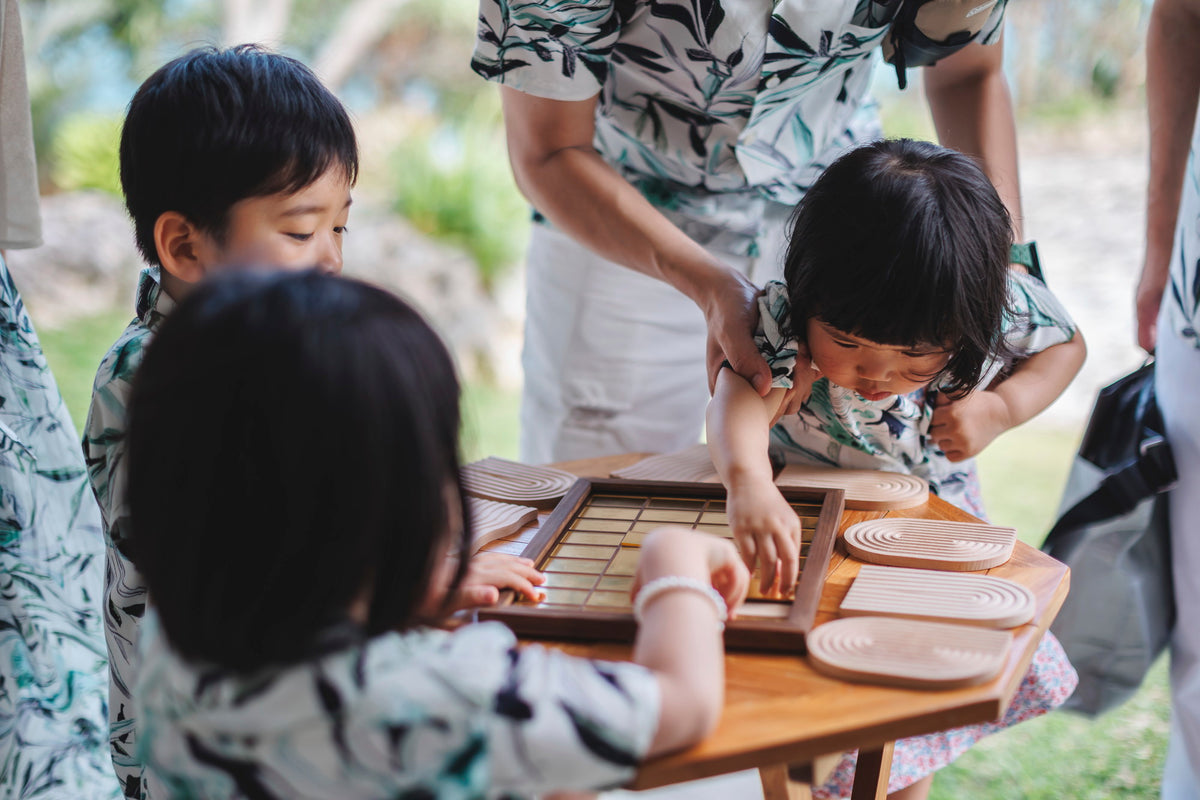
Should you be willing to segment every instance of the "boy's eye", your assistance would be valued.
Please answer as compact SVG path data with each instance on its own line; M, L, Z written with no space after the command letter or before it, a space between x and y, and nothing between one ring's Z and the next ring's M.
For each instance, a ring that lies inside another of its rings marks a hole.
M345 225L340 226L335 226L333 229L336 234L340 235L344 235L348 233L350 229Z
M286 233L287 236L293 239L301 242L305 242L311 239L313 235L312 233Z
M834 340L835 344L840 347L847 349L854 349L858 347L858 345L854 343L836 340Z

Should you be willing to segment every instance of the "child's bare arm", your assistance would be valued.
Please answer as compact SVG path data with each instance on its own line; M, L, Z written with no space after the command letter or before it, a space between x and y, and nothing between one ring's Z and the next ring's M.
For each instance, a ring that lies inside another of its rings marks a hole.
M713 601L699 592L690 589L657 592L643 608L643 616L635 644L634 661L653 670L659 682L661 701L659 723L648 757L692 745L710 732L718 720L723 703L723 638ZM750 576L729 541L682 528L661 528L649 534L643 543L634 592L658 578L672 576L691 580L695 586L712 586L722 596L731 616L745 597Z
M1031 419L1056 400L1078 372L1086 356L1086 346L1081 333L1077 330L1070 341L1052 346L1030 356L1019 364L1010 377L984 390L978 390L959 400L939 403L934 412L930 433L934 441L951 461L961 461L978 454L999 435Z
M765 398L759 397L745 380L730 370L721 370L707 414L707 438L710 455L728 492L727 511L736 542L748 567L759 563L761 570L761 587L764 592L774 583L778 569L781 592L790 591L797 575L800 537L799 519L775 486L768 455L769 429L787 390L775 388Z

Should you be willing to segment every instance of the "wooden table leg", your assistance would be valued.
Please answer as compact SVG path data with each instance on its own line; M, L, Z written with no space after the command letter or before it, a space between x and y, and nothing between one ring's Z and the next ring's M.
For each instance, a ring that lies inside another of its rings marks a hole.
M812 800L811 787L807 784L789 779L789 767L785 763L773 766L759 768L764 800Z
M894 742L888 742L882 748L873 750L859 750L851 800L885 800L887 793L888 782L894 747Z

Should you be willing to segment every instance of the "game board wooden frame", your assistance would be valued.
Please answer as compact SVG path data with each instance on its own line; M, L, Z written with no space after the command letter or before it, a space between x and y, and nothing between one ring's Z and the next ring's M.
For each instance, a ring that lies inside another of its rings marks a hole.
M724 641L728 648L805 653L804 636L812 628L845 505L844 490L829 488L779 487L786 501L820 506L812 538L789 611L782 618L740 617L727 622ZM541 566L568 532L572 523L595 495L627 495L680 500L724 500L726 493L721 484L582 478L576 482L521 553ZM548 638L633 641L637 625L628 611L595 610L588 608L553 608L515 603L509 591L497 607L479 610L479 618L501 620L522 636ZM779 605L780 601L760 601Z

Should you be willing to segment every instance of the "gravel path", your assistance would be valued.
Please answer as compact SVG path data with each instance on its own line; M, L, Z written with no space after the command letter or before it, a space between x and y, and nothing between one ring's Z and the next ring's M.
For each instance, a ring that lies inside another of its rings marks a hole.
M1082 372L1062 397L1033 423L1082 426L1098 389L1140 364L1145 354L1134 343L1133 292L1140 267L1144 234L1144 204L1147 164L1145 145L1137 135L1124 134L1119 142L1103 144L1059 142L1052 146L1037 144L1022 154L1021 177L1027 235L1037 240L1047 281L1077 321L1087 341L1089 354Z

